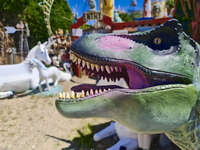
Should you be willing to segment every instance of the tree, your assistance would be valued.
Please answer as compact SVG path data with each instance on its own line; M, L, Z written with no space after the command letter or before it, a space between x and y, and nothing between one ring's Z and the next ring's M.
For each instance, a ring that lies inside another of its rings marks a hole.
M38 41L46 41L48 38L48 34L46 26L44 19L44 15L42 9L39 5L39 2L42 2L42 0L0 0L0 20L2 20L5 25L9 25L14 26L21 20L28 23L29 25L30 30L31 34L30 40L31 46L35 45ZM71 22L72 21L67 21L66 18L72 18L72 13L66 0L55 0L55 1L52 8L51 17L51 25L54 32L59 28L63 29L65 30L70 28Z
M197 41L200 42L200 1L198 0L176 0L175 3L175 18L177 18L183 25L185 31L190 35Z
M142 16L142 15L141 11L137 10L133 10L128 13L123 13L119 14L120 18L125 22L129 22L133 21L137 18L141 18Z

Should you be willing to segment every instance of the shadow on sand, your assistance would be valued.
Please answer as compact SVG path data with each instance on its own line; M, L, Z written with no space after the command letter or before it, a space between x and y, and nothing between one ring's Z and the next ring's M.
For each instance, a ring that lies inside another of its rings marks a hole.
M87 130L90 130L90 132L91 133L87 134L84 132L86 131L78 130L77 131L79 135L80 136L75 138L71 141L64 139L60 138L50 135L45 135L47 136L55 139L66 143L71 145L68 147L63 148L60 150L104 150L109 147L115 144L118 140L117 136L112 136L102 140L103 141L95 142L93 139L93 135L99 131L103 129L109 125L110 125L110 122L106 123L93 126L89 125L87 126Z
M72 141L64 139L50 135L45 135L47 136L55 139L66 143L71 145L68 147L63 148L60 150L105 150L113 145L118 142L119 139L118 138L116 135L106 138L98 142L95 142L93 139L93 135L99 131L110 125L110 122L106 123L93 126L89 125L87 126L87 130L90 130L90 134L84 132L86 131L78 130L77 130L79 137L74 138ZM163 148L159 148L159 135L156 135L153 140L151 147L151 150L181 150L175 146L175 145L171 143L169 146L170 147Z

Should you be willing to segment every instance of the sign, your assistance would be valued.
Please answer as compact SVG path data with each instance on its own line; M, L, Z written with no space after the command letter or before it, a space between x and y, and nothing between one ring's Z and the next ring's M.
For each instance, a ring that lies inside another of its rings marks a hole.
M6 26L5 29L6 29L6 33L11 34L13 34L18 30L14 27L10 26Z
M82 29L72 29L72 36L78 36L79 37L83 35L83 33Z
M103 18L102 14L101 13L101 12L94 11L90 11L88 12L83 14L83 19L84 21L93 20L102 20Z

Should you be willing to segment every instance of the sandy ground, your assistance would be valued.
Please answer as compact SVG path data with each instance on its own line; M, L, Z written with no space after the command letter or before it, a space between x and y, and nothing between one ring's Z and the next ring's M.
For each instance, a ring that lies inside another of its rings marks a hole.
M85 128L88 124L95 125L101 124L109 121L108 120L102 119L93 118L87 119L71 119L65 118L58 113L55 107L55 101L56 97L44 97L46 98L35 96L26 96L26 97L1 100L0 103L0 150L67 150L70 145L70 141L72 141L76 138L80 136L77 131ZM83 83L94 83L94 80L89 79L85 77L81 79L75 78L73 80ZM60 84L64 87L65 91L69 90L71 86L75 85L75 83L64 82ZM72 150L75 148L70 148Z

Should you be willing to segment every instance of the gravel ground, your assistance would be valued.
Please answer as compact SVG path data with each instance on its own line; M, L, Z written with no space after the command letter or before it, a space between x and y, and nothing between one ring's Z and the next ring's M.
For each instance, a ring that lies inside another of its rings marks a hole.
M26 97L1 100L0 103L0 150L66 150L72 143L77 142L77 139L81 140L80 132L76 131L83 131L84 135L86 133L85 129L88 129L88 123L91 126L95 126L99 124L103 124L109 120L93 118L89 119L70 119L62 117L57 111L55 107L55 101L56 97L46 97L30 96L26 96ZM75 83L69 82L65 82L60 84L64 87L65 91L69 90L71 86L75 85ZM87 78L78 79L77 77L72 79L79 82L94 83L94 81Z

